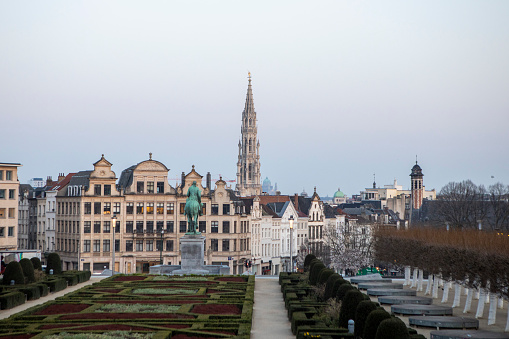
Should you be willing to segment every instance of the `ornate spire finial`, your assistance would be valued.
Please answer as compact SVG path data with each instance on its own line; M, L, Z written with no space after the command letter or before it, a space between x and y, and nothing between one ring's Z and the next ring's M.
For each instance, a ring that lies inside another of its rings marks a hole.
M314 188L314 193L316 193L316 185Z
M150 151L149 156L149 160L152 160L152 154Z
M195 165L193 163L192 167L193 171L195 169Z
M248 77L250 81L251 79L251 74L248 70Z
M417 158L417 154L416 157L416 164L418 164Z
M102 154L102 158L104 158L104 154Z

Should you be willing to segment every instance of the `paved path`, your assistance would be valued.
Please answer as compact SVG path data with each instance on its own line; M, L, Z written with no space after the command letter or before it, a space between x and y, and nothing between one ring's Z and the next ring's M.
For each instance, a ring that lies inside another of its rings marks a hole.
M39 298L40 299L32 300L28 301L23 304L13 308L5 310L0 310L0 319L4 319L9 317L12 315L25 310L34 306L42 304L48 301L53 300L59 297L63 296L68 293L73 292L85 286L90 285L107 277L104 276L92 276L89 280L83 283L78 284L74 286L67 287L67 288L61 291L53 293L49 293L47 296Z
M294 339L295 337L291 331L291 325L287 317L287 313L278 281L278 277L270 276L256 276L253 315L253 320L251 334L252 339L270 338L287 339Z

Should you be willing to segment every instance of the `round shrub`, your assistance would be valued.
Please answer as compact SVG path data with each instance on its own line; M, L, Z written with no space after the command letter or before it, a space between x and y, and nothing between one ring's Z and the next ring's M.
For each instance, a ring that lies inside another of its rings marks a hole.
M378 309L369 313L369 314L365 322L363 334L362 339L375 339L377 331L379 325L383 320L391 318L390 314L386 311L382 309Z
M410 335L408 331L407 327L404 322L400 319L396 317L391 317L393 318L386 319L380 322L377 330L375 339L382 339L386 338L397 339L410 339Z
M34 268L31 260L27 258L23 258L19 262L22 268L23 273L25 278L25 283L30 283L35 282Z
M355 320L354 318L355 323L354 336L357 337L362 337L365 323L368 316L371 312L377 309L378 305L379 304L371 301L365 300L359 303L356 310L355 315Z
M325 270L321 270L317 280L317 285L321 284L325 285L328 279L334 272L332 269L323 269Z
M328 278L325 284L326 286L325 285L324 299L327 300L332 297L336 295L334 293L333 295L334 288L333 290L335 282L343 278L338 274L336 273L332 273Z
M322 261L316 258L312 260L311 261L309 265L308 269L309 273L311 271L313 266L316 264L323 264Z
M317 258L316 257L314 254L307 254L304 261L304 272L307 272L309 270L309 266L312 260Z
M339 316L339 326L346 328L348 327L348 322L350 319L354 320L357 307L360 302L364 301L364 294L357 290L349 290L345 295L342 301Z
M53 269L53 273L56 274L60 274L62 273L62 269L60 256L56 253L51 253L48 255L47 262L46 273L49 274L51 269Z
M338 287L336 295L336 299L339 301L342 301L347 292L351 290L357 290L356 288L349 283L346 283L342 284Z
M42 265L40 259L36 257L33 257L29 260L32 262L34 270L42 270Z
M3 284L6 285L10 285L11 280L14 280L16 285L20 284L21 285L25 283L25 277L24 277L22 268L19 262L13 261L8 264L7 264L3 277Z
M343 285L344 284L349 284L349 282L341 277L341 279L336 280L332 288L331 297L336 297L339 286Z
M325 265L324 264L320 262L313 265L310 271L309 277L309 281L311 285L316 285L317 283L318 278L321 271L321 270L326 269Z

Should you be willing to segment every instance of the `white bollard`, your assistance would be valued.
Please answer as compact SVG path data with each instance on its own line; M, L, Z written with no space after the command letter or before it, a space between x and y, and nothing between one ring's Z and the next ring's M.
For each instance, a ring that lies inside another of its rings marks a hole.
M428 281L426 290L425 295L430 295L431 293L433 279L433 275L432 274L428 274Z
M459 284L455 283L455 294L453 303L452 307L455 308L455 307L459 307L461 303L461 296L462 286Z
M438 298L438 290L440 282L440 277L439 279L436 275L434 278L433 284L433 288L432 297L434 299Z
M443 295L441 303L446 303L448 302L448 298L449 292L451 286L451 282L446 282L444 285Z
M405 279L404 286L406 286L410 285L410 280L411 268L408 266L406 266L405 269Z
M490 293L490 298L489 303L490 301L489 310L488 321L488 325L494 325L496 320L497 304L497 296L492 293Z
M503 309L504 304L504 300L501 296L499 299L498 297L498 307L499 309Z
M471 308L472 301L473 297L473 292L472 288L466 288L467 294L467 296L463 313L467 313L470 312Z
M423 270L419 269L418 274L418 280L417 291L423 291Z
M506 323L505 332L509 332L509 310L507 313L507 319Z
M484 308L485 304L484 299L485 301L485 296L486 294L482 288L481 287L479 294L479 298L477 310L475 318L477 319L483 317Z
M413 273L412 282L410 287L413 288L415 288L417 284L417 280L418 270L417 268L414 268Z

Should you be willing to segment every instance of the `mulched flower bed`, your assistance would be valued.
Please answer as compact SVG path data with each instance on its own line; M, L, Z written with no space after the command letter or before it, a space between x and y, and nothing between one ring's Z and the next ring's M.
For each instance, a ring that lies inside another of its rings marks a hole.
M33 314L38 315L48 315L63 314L76 313L80 312L89 307L91 306L87 304L53 304Z
M225 304L205 304L201 305L195 305L191 311L192 313L205 314L210 314L214 315L221 314L234 314L236 315L241 314L241 310L237 305Z
M134 304L132 303L141 304L191 304L189 303L197 304L204 303L207 301L199 300L167 300L161 299L159 300L105 300L97 301L97 303L112 304L112 303L123 304Z
M144 280L148 277L140 276L119 276L121 277L117 277L113 280L116 281L122 282L129 281L139 281Z
M120 324L108 324L104 325L100 325L90 326L80 327L79 330L90 330L90 331L94 330L123 331L153 331L153 329L150 329L145 327Z
M83 313L81 314L74 314L62 316L58 319L63 320L73 320L84 319L91 320L98 319L102 320L123 319L187 319L194 319L195 317L191 315L182 314L166 313Z
M245 279L241 277L221 277L216 279L218 281L236 282L246 282L246 279Z
M53 329L66 328L71 327L82 326L82 324L46 324L41 326L40 325L39 329L45 329L43 330L49 329Z

